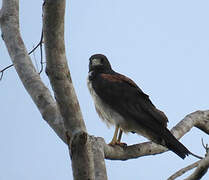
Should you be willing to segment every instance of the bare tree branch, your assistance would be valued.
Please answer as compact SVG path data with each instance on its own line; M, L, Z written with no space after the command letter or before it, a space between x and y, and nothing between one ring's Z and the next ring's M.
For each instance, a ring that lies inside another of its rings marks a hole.
M184 180L198 180L202 178L208 170L209 166L209 156L206 156L205 158L200 161L198 166L194 172L187 178Z
M85 123L84 123L79 104L74 89L69 70L66 57L64 39L64 26L65 4L65 0L45 0L43 11L43 31L47 65L46 66L46 72L50 80L54 93L57 102L64 121L64 125L67 131L67 135L71 138L71 143L69 144L69 148L71 151L71 158L72 162L73 174L75 180L91 180L95 179L94 168L94 162L91 143L89 141L89 137L86 131Z
M43 22L43 29L45 45L46 59L47 64L46 67L46 72L50 80L54 93L57 103L58 101L59 108L64 119L65 126L68 131L70 138L76 133L80 131L86 131L86 129L80 109L79 103L76 96L68 67L67 62L65 50L64 37L64 24L65 4L65 0L46 0L44 5Z
M203 141L203 138L202 140L202 144L206 151L206 154L204 159L203 159L199 162L197 167L195 171L187 178L184 180L198 180L202 178L206 173L208 171L209 165L209 149L208 144L205 145Z
M104 158L105 160L104 153L104 149L102 145L104 143L104 139L99 137L89 136L90 141L91 141L94 157L94 163L95 179L98 180L107 180L107 175L105 162Z
M144 142L146 143L137 144L125 147L125 148L118 146L111 146L104 144L105 159L120 160L126 160L141 157L141 156L154 155L167 151L168 150L164 147L160 145L158 145L152 142ZM174 127L173 127L171 131L177 139L180 139L181 137L192 129L192 127L196 127L202 130L206 133L209 134L209 130L207 126L209 122L209 110L205 111L197 111L188 115L180 122Z
M201 160L198 161L186 167L181 169L181 170L178 171L167 179L168 180L173 180L179 177L190 170L198 166Z
M91 180L95 179L94 174L94 164L89 162L93 162L93 158L94 154L92 152L92 146L90 142L88 134L85 132L79 132L74 135L70 145L69 146L70 156L72 161L72 165L74 180Z
M185 180L195 180L199 179L204 176L204 175L207 171L209 167L209 161L208 156L209 158L208 153L209 155L208 150L209 152L208 144L205 145L203 141L203 138L202 140L202 144L206 151L206 156L205 158L194 163L178 171L167 179L169 180L173 180L179 177L188 171L196 167L197 167L193 174L192 174Z
M18 75L24 86L38 108L42 116L64 142L66 142L65 129L63 123L62 117L56 103L52 97L50 92L41 80L39 75L36 71L29 56L27 52L19 31L19 0L3 0L2 8L0 12L0 24L2 32L2 36L3 38L10 56Z

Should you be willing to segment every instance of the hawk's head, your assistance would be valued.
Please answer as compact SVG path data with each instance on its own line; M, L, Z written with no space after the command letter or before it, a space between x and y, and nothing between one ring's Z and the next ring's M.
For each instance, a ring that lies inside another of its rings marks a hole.
M105 56L101 54L94 54L96 55L92 55L89 60L89 72L94 70L103 72L106 71L112 70L111 67L111 66L106 56Z

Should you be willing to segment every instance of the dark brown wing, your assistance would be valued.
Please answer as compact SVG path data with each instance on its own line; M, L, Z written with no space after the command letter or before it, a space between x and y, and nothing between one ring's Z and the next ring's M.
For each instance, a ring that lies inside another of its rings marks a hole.
M107 104L116 111L121 114L125 117L129 118L130 117L134 119L143 125L149 128L153 129L166 126L168 121L166 116L153 105L149 98L149 96L144 93L132 80L125 76L117 73L110 74L98 74L95 78L92 84L96 92L102 99Z

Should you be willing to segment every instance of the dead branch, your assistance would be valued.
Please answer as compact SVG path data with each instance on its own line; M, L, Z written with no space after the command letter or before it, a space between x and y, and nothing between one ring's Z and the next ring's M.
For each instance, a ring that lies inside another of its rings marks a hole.
M175 173L166 180L173 180L181 176L185 173L198 166L201 160L200 160L196 162L184 168L183 168Z
M85 132L80 132L76 134L72 137L71 144L70 143L69 148L70 156L72 161L72 165L74 180L91 180L95 179L94 176L94 163L90 163L93 162L93 158L92 147L89 138L88 134ZM88 161L88 165L87 163Z
M206 156L205 158L200 161L195 171L187 178L184 180L200 180L205 174L208 170L209 166L209 156Z
M64 26L65 4L65 0L45 0L43 8L43 30L46 59L46 72L50 80L55 97L56 100L63 118L65 129L66 127L67 134L70 138L71 142L69 146L71 151L71 158L72 162L73 174L75 180L86 179L95 179L94 162L91 143L89 141L89 137L86 131L85 124L81 112L79 104L73 85L67 62L65 50L64 35Z
M96 138L93 136L89 136L90 141L92 145L92 149L94 156L94 163L95 179L98 180L107 180L107 174L105 162L104 150L102 145L104 141L104 139L102 138Z
M193 180L200 179L207 171L209 165L209 163L207 167L207 161L206 159L208 155L208 144L205 145L203 141L203 139L201 140L203 148L206 150L206 158L205 158L194 163L178 171L168 178L168 180L173 180L179 177L190 170L196 167L197 167L197 168L194 173L187 178L187 180ZM204 166L203 164L204 161Z
M65 126L68 131L70 138L76 133L80 131L86 131L86 129L81 112L80 108L79 103L76 96L70 74L67 62L65 50L64 35L64 24L65 4L65 0L46 0L44 5L43 20L43 29L44 41L46 57L46 72L50 80L54 93L57 102L60 110L63 117Z

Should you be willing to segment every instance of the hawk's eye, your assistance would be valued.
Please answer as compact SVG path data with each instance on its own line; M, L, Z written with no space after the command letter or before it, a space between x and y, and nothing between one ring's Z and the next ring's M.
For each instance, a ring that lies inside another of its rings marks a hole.
M104 61L104 59L102 58L100 60L102 64Z

